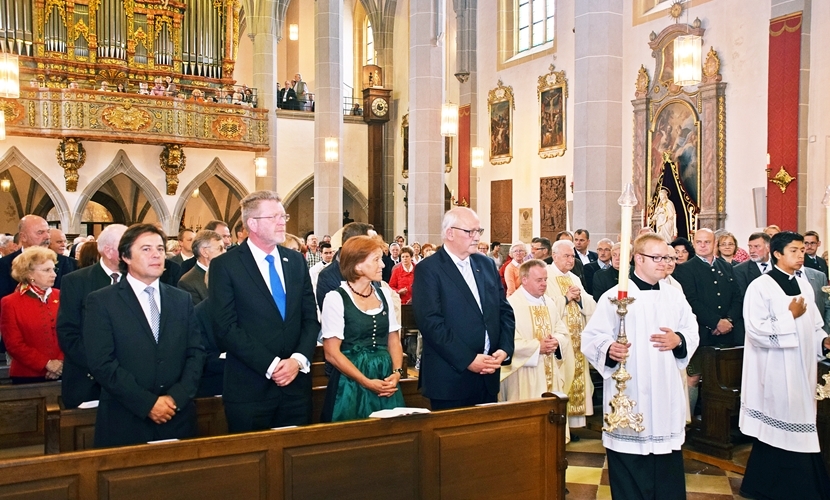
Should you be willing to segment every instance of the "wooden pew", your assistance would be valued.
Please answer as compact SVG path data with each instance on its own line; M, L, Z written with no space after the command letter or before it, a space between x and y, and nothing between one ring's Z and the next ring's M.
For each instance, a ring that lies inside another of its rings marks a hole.
M46 454L53 454L92 449L94 438L94 427L97 409L66 409L60 403L48 406L46 416ZM221 397L195 398L197 414L198 437L217 436L227 434L227 424ZM410 407L429 408L429 400L420 395L415 378L401 380L401 388L406 405ZM325 385L312 388L312 423L319 423L326 391Z
M105 498L116 500L152 498L316 499L323 498L393 498L400 500L423 498L467 498L474 496L496 499L534 498L564 499L566 461L564 452L565 400L554 398L459 409L391 419L372 419L148 445L133 446L0 461L0 499L58 498Z
M45 435L45 419L47 406L56 404L62 386L59 381L32 384L12 385L0 385L0 448L9 448L43 444Z
M732 432L740 410L740 393L743 358L743 347L719 348L707 346L700 348L703 364L700 393L702 412L700 422L693 426L687 440L696 449L706 454L725 459L731 459L734 446Z
M830 399L825 399L817 402L817 413L816 420L821 452L826 468L830 473ZM830 361L824 359L818 363L817 378L817 383L824 385L823 375L830 373Z

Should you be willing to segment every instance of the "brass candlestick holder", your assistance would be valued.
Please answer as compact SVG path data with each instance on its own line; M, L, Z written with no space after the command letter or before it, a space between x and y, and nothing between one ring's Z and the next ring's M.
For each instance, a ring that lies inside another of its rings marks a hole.
M603 426L603 432L611 432L618 428L629 428L637 432L642 432L646 428L642 425L643 419L642 413L634 413L633 409L637 402L629 398L625 393L626 384L632 377L625 367L627 361L624 359L620 362L620 366L611 377L616 381L617 394L610 400L611 413L604 413L604 420L607 425ZM628 305L635 301L631 296L617 299L610 298L611 302L617 307L617 313L620 317L620 330L616 342L623 344L628 343L625 327L625 319Z
M830 373L829 373L822 376L824 382L823 386L821 383L817 383L816 388L816 393L815 398L819 401L830 397ZM822 286L822 291L830 295L830 286Z

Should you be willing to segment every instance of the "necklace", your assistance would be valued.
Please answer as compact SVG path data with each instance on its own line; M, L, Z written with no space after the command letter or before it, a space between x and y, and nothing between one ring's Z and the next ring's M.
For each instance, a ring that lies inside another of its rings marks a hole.
M369 290L365 295L357 291L352 287L351 283L347 282L347 285L352 292L363 298L367 298L371 296L372 292L372 287L370 283Z

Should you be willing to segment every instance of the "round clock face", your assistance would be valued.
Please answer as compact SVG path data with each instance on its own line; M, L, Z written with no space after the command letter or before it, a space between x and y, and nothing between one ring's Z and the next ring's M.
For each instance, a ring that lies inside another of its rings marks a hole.
M388 111L388 104L385 98L376 98L372 101L371 108L374 114L379 117L382 117L386 115Z

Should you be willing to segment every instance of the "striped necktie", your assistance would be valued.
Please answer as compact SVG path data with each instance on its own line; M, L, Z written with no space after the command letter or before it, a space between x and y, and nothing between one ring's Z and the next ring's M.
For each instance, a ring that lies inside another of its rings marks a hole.
M150 313L150 325L156 344L159 340L160 320L160 311L154 299L154 288L149 286L143 291L148 294Z

